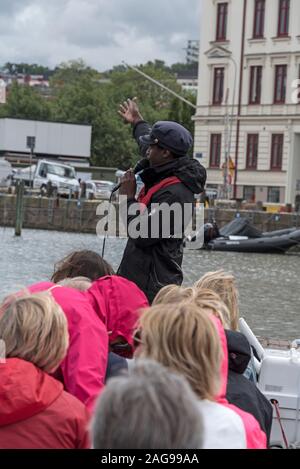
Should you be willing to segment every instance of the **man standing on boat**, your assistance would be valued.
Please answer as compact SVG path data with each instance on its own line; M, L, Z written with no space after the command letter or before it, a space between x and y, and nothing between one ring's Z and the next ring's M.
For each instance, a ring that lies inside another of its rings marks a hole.
M125 251L119 268L118 274L136 283L144 292L151 303L160 289L166 285L171 284L181 285L183 278L182 269L184 224L182 219L180 235L176 232L175 222L170 220L170 236L166 237L162 236L162 219L159 207L163 204L170 206L174 204L180 204L183 214L185 204L194 204L195 195L203 192L206 180L206 170L198 161L186 155L194 142L189 131L176 122L166 121L156 122L152 127L143 119L135 100L128 99L120 107L119 113L126 123L130 123L133 127L133 135L138 144L143 157L142 164L143 170L141 177L144 184L144 188L139 195L138 201L146 206L148 226L160 225L158 231L159 235L153 236L150 229L148 237L129 237ZM133 170L128 170L121 180L120 195L127 196L127 214L132 204L137 203L136 194L136 180ZM127 218L127 226L140 215L129 216Z

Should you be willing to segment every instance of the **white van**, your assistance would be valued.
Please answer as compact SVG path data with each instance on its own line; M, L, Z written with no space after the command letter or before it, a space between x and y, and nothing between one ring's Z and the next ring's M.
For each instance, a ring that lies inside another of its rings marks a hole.
M14 173L14 179L21 179L29 184L31 178L33 182L32 185L34 189L39 189L42 194L46 194L49 181L53 189L60 195L65 195L74 194L79 192L79 183L76 177L75 169L71 166L61 163L57 163L53 161L43 160L39 160L36 164L18 171Z

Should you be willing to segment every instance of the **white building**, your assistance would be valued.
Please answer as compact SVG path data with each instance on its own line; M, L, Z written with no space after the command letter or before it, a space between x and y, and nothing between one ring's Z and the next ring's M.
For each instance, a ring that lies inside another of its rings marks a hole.
M195 95L197 95L198 89L198 78L197 67L194 72L194 70L178 72L176 82L181 86L183 90L188 91L194 94Z
M198 63L199 53L199 40L188 40L186 51L186 62L189 63Z
M202 154L202 162L208 169L208 186L220 189L224 182L224 162L232 160L236 167L230 170L228 165L230 196L248 200L275 203L295 204L296 196L300 197L300 102L297 98L298 92L292 86L294 81L300 78L300 0L203 0L199 73L198 107L195 119L195 154Z

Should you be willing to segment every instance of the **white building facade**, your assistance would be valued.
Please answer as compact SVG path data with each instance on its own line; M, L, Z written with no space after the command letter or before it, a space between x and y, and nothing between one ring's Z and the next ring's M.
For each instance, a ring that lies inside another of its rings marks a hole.
M201 161L208 170L208 187L226 189L228 196L254 202L265 202L295 205L300 196L300 98L300 52L300 0L203 0L199 68L198 108L195 118L195 153L202 156Z

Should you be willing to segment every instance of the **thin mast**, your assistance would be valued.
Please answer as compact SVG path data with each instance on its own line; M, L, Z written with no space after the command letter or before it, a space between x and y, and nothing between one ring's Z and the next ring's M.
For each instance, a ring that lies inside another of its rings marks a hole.
M129 65L123 61L122 63L127 67L135 71L141 75L145 78L173 95L177 98L184 102L195 109L197 109L197 106L186 99L184 98L180 95L164 85L159 82L137 68Z

